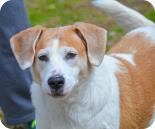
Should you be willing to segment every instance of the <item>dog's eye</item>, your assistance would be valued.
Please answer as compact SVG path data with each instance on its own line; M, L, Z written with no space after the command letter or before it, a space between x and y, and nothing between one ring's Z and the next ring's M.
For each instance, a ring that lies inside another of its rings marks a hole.
M48 61L48 59L47 55L41 55L37 58L41 61Z
M68 60L68 59L72 59L76 57L77 54L72 52L70 52L66 54L65 58Z

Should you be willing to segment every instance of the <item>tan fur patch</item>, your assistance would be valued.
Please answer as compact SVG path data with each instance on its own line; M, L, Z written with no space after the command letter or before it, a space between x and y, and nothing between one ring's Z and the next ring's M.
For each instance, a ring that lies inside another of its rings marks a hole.
M81 57L85 56L86 53L84 44L83 43L81 40L75 33L71 28L70 26L66 26L64 27L51 29L47 29L43 34L36 48L36 55L37 53L40 49L42 49L48 47L49 43L52 43L48 41L50 41L54 38L56 37L57 38L60 40L60 44L62 47L62 45L70 47L76 48L76 49L79 53Z
M109 53L133 53L134 55L134 61L136 65L135 66L124 60L120 58L117 58L123 63L122 67L125 68L122 72L117 75L119 82L120 86L120 90L121 116L121 122L120 129L143 129L147 127L150 120L152 116L153 111L153 107L155 103L155 62L154 64L155 58L155 46L151 45L150 40L142 33L138 33L140 34L129 35L122 39Z

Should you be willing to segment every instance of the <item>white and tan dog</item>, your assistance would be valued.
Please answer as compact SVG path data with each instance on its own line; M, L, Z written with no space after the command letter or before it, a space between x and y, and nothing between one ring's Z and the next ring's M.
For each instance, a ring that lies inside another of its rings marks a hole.
M32 91L32 100L36 110L37 129L144 129L154 120L155 106L155 26L142 27L134 30L128 33L106 54L105 53L107 33L105 29L91 24L79 22L68 26L56 28L47 28L40 26L30 28L19 33L12 37L11 44L13 51L18 62L23 70L32 66L32 70L34 81L31 91Z

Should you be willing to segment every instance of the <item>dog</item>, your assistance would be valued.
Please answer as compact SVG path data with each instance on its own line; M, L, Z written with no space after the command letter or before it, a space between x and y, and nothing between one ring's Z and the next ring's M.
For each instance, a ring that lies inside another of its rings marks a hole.
M37 26L30 28L18 33L11 38L11 47L19 65L23 69L30 68L31 66L34 81L31 87L32 99L35 108L37 125L37 129L143 129L152 124L155 118L155 47L155 25L151 21L142 19L143 20L135 20L140 18L136 16L134 21L127 30L133 29L124 36L122 38L118 43L111 48L109 52L105 53L107 41L107 31L103 28L88 23L78 22L68 26L53 28L48 28L41 26ZM128 19L131 19L130 12L126 14ZM124 23L124 28L128 28L128 24ZM118 17L122 20L125 15ZM140 23L144 27L139 27ZM123 12L125 10L123 6Z

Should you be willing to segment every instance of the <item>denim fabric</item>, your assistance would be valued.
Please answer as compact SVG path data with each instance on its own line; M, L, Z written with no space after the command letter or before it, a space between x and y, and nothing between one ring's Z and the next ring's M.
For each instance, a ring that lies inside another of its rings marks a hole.
M24 29L29 27L29 23L24 4L22 0L11 0L4 4L1 11L0 12L0 106L2 109L4 113L5 118L5 122L8 124L13 124L24 123L34 119L34 110L31 102L30 95L30 87L32 80L32 78L29 70L22 71L19 67L13 55L10 47L10 43L9 41L11 36L20 31Z

